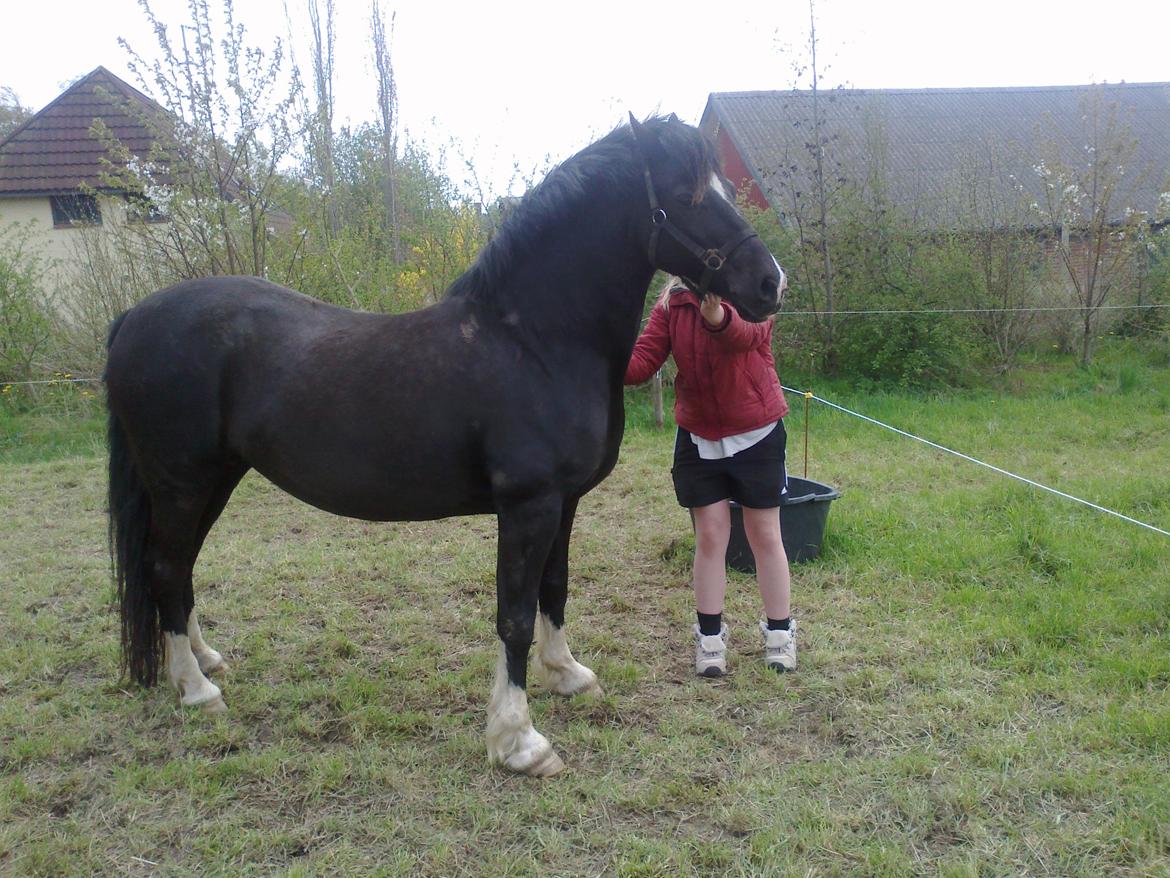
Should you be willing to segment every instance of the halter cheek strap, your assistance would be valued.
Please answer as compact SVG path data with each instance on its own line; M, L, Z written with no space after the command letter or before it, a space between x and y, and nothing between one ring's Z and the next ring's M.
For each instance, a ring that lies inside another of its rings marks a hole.
M660 232L665 231L705 266L698 285L690 278L682 278L689 288L701 298L706 295L711 279L746 241L758 236L751 228L717 248L704 248L669 219L667 213L659 204L649 167L643 156L643 172L650 208L651 230L648 243L648 256L652 265L656 265L656 251Z

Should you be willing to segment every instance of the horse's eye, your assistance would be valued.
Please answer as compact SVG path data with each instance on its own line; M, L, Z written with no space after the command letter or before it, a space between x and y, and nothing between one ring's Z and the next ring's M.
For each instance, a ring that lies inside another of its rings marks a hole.
M677 204L686 207L690 207L694 206L694 199L692 193L688 192L676 192L673 197Z

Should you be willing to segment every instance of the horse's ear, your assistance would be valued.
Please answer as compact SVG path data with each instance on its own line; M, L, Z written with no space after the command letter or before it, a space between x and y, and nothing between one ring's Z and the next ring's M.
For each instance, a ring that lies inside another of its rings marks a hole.
M672 112L669 115L667 119L668 122L678 122L679 120L676 114Z
M646 133L643 125L639 122L631 111L629 117L630 126L636 142L640 147L646 145Z
M634 143L638 145L638 149L642 151L643 156L647 155L646 150L652 149L651 136L647 130L645 125L638 121L631 112L629 115L629 130L634 131Z

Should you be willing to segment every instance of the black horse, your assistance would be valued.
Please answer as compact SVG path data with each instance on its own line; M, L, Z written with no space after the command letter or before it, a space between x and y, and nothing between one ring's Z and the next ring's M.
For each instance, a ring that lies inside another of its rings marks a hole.
M111 545L121 612L123 663L132 678L147 687L156 682L162 657L183 704L224 711L220 689L205 676L223 666L223 657L204 642L194 610L192 569L206 536L244 474L252 467L299 499L337 514L371 520L419 520L487 512L498 517L497 626L501 647L487 721L488 755L511 770L543 777L564 765L529 719L525 682L530 647L550 689L565 695L599 690L595 674L573 659L563 632L570 533L579 499L612 472L624 430L622 378L639 328L645 292L657 267L729 299L746 319L760 322L777 309L784 273L735 207L708 138L673 117L631 120L554 169L521 203L473 265L435 306L403 315L361 313L334 307L253 277L218 277L186 282L155 293L114 321L108 340L109 486Z

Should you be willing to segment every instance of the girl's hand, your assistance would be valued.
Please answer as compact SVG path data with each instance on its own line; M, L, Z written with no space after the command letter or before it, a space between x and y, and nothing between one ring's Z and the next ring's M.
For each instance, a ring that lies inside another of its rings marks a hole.
M718 327L723 323L724 317L724 308L721 297L712 293L708 293L704 298L701 304L701 315L704 321L712 327Z

